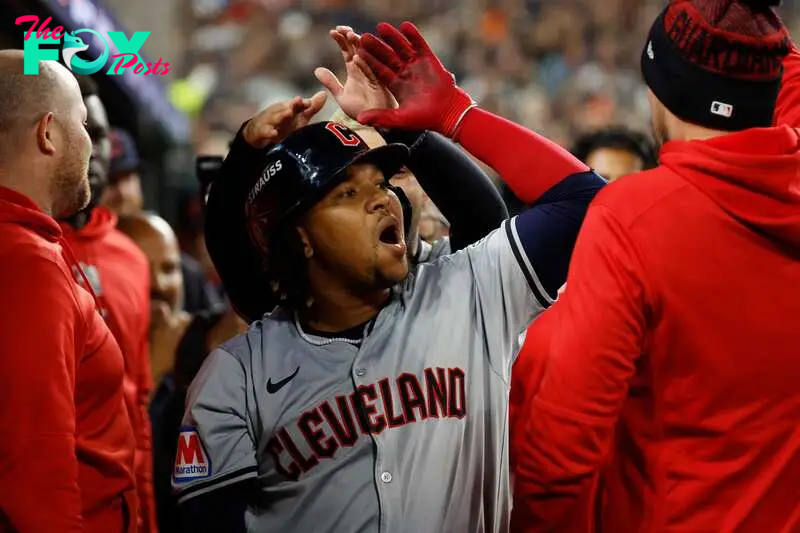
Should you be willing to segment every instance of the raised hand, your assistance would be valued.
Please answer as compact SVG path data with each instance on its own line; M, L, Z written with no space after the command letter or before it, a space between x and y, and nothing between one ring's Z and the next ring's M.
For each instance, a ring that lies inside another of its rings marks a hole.
M322 108L326 102L327 96L323 90L308 98L296 97L290 100L276 103L268 107L252 118L245 127L242 133L245 140L252 146L256 148L262 148L279 142L298 129L308 125L312 119Z
M321 67L316 69L314 73L317 78L330 92L343 112L355 120L362 111L375 108L386 109L397 108L397 102L387 88L379 82L369 67L357 53L360 43L361 37L348 26L337 26L335 30L330 31L330 35L339 47L344 58L347 77L344 86L330 70Z
M372 109L359 114L357 119L361 123L379 127L419 130L433 130L452 138L456 132L461 120L468 110L475 105L470 96L456 85L454 76L446 69L414 25L409 22L403 22L398 29L387 23L382 23L377 26L378 37L367 33L362 38L358 53L369 66L378 80L390 90L399 103L399 108L391 110Z
M177 348L185 332L192 320L192 316L183 311L172 312L167 304L162 301L153 301L151 310L150 341L151 374L156 385L160 383L164 375L174 367Z

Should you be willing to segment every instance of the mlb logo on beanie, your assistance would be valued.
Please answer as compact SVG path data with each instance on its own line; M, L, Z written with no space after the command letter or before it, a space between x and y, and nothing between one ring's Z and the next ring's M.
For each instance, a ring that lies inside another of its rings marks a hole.
M729 104L723 103L718 101L714 101L711 105L711 113L724 117L729 118L733 115L733 106Z

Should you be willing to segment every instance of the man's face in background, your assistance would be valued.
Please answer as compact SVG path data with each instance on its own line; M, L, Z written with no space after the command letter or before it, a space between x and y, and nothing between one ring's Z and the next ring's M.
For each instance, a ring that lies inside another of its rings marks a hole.
M106 190L103 203L107 206L119 216L129 216L137 214L141 212L143 208L143 196L140 176L137 171L128 171L114 174L110 176L109 184Z
M109 136L110 127L105 109L99 97L94 94L83 99L87 110L87 120L86 127L92 142L92 149L88 174L91 193L90 208L100 204L100 199L108 183L108 175L111 153L111 144Z
M183 308L183 281L180 252L177 239L172 229L164 219L155 215L147 214L140 214L129 217L120 217L118 228L129 236L144 253L148 260L150 268L151 326L156 325L164 316L174 314Z
M132 216L140 214L143 209L143 196L139 171L141 162L134 138L125 130L115 128L110 132L111 154L108 185L103 198L103 203L119 216Z
M642 171L644 168L644 163L639 156L627 150L619 148L603 147L593 150L586 159L586 164L593 169L604 178L611 182L627 175Z

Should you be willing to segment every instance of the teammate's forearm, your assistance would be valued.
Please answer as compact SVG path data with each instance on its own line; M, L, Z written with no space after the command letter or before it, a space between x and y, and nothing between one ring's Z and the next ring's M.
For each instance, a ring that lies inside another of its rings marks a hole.
M268 147L263 149L256 148L250 145L245 139L242 132L250 121L246 121L242 125L231 143L229 152L224 160L216 181L220 179L230 178L230 174L232 170L242 171L254 169L258 165L263 154Z
M490 177L457 146L438 133L428 132L413 144L408 167L414 174L422 187L450 224L450 244L453 252L480 240L498 227L509 216L506 206Z
M217 189L216 197L235 198L235 203L225 203L210 201L206 206L207 219L213 219L219 221L214 228L214 235L206 234L206 243L209 252L223 281L228 280L240 275L240 266L234 262L222 260L228 247L221 244L222 239L228 242L240 242L245 249L250 238L247 229L246 215L242 207L248 194L252 182L242 177L258 175L261 171L264 149L257 149L249 145L242 135L246 122L237 134L225 159L211 187ZM252 309L236 309L237 313L245 317L249 321L258 319L262 314ZM271 309L270 302L264 301L261 309ZM263 290L264 298L270 298L271 292ZM238 301L238 295L233 295L231 300ZM227 285L226 290L231 291L231 287Z
M464 116L455 140L476 157L497 171L515 195L528 204L532 204L546 191L569 175L590 170L587 166L554 142L514 123L478 108L473 108Z

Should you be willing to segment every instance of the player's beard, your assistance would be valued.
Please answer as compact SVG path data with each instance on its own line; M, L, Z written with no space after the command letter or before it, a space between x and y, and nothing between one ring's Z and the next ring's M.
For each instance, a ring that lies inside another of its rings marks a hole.
M58 219L69 217L85 208L90 201L91 193L88 175L89 163L89 153L82 153L80 143L73 139L69 139L64 155L58 165L51 183L51 195L54 200L53 207L53 216Z

